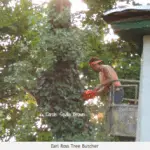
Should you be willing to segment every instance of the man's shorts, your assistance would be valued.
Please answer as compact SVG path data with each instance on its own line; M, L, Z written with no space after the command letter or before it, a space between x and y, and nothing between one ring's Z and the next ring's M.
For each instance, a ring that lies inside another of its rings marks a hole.
M109 97L110 95L109 99L110 97L111 101L112 103L113 99L115 104L119 104L122 103L124 95L124 91L122 87L115 87L114 89L114 93L112 89L110 91Z

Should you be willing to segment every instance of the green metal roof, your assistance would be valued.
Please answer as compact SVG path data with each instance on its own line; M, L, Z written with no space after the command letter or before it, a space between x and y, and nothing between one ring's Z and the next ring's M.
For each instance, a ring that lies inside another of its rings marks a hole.
M143 37L145 35L150 35L150 6L149 9L145 9L141 7L141 9L140 9L136 7L136 9L127 8L122 10L119 9L119 11L117 10L110 10L110 11L105 13L103 17L104 20L111 25L114 31L114 33L118 34L120 37L122 39L128 42L132 42L136 44L137 46L137 51L140 55L142 53Z

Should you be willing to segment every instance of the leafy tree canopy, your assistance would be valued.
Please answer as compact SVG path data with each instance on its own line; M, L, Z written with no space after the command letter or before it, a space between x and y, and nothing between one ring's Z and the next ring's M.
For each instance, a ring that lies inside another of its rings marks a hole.
M97 106L93 105L84 105L81 94L85 87L92 88L99 82L97 75L89 67L87 62L91 56L97 56L115 68L120 78L127 79L139 79L140 65L140 58L135 50L135 45L123 41L119 39L109 42L104 41L105 35L109 33L108 25L104 22L101 16L103 12L116 6L117 1L113 0L101 0L84 1L88 6L89 10L85 14L86 18L82 21L84 28L80 29L74 24L70 9L71 6L68 0L54 0L46 5L37 6L32 4L30 0L20 0L16 1L8 0L0 0L0 10L1 14L0 19L0 66L1 70L0 77L0 115L2 123L0 127L0 136L2 141L9 141L13 136L18 141L49 141L53 140L58 141L84 141L88 140L93 141L114 140L105 133L103 122L94 122L90 121L93 113L97 114L100 110L101 106L98 102ZM68 118L56 117L45 117L46 112L50 113L71 112L85 113L85 117ZM78 15L82 16L83 12Z

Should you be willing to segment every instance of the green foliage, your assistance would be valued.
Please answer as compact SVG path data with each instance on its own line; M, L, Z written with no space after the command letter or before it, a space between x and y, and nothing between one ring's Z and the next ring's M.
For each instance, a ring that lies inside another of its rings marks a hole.
M0 141L8 141L13 138L19 141L50 141L52 138L51 132L42 127L38 128L36 124L37 121L40 121L40 114L37 110L37 106L35 102L35 98L32 102L27 101L32 98L27 96L26 97L26 92L22 86L28 84L33 87L35 79L35 74L33 70L32 62L28 61L28 56L31 48L33 48L37 43L39 41L37 29L37 23L39 23L39 18L41 18L41 8L34 7L30 1L26 0L22 0L17 2L13 2L13 6L11 0L7 1L0 1L0 5L3 7L0 7L1 16L0 31L0 43L1 41L0 50L0 68L4 68L3 69L0 74L0 104L1 110ZM44 137L42 133L47 131L48 135ZM21 103L27 105L20 108Z
M47 9L43 10L37 15L30 15L28 22L35 23L29 26L29 30L26 30L26 32L21 32L22 36L21 38L15 45L18 49L18 57L12 62L8 65L8 73L4 76L4 80L7 84L12 83L10 84L18 85L18 87L24 87L35 97L39 107L42 114L49 113L72 113L76 112L81 114L82 113L86 116L80 117L76 116L71 118L59 116L55 117L44 116L48 122L47 123L50 128L53 135L54 140L71 141L78 137L83 140L86 140L85 136L92 139L92 129L89 123L89 113L84 106L84 102L81 97L81 91L83 87L79 78L79 73L77 67L83 56L83 52L85 51L86 47L85 42L82 40L86 39L85 33L76 28L69 27L63 26L59 27L54 25L57 21L60 21L56 16L55 22L49 22L49 18L54 19L55 14L60 16L58 18L64 18L69 13L67 9L63 10L62 13L55 13L54 9L48 7ZM31 110L35 110L37 109L28 106L27 109L23 109L24 114L30 110L30 115L33 115L33 120L30 117L28 121L28 116L22 114L22 118L26 118L26 121L22 121L24 124L20 130L20 126L16 126L21 132L26 133L21 136L16 135L17 141L23 141L27 140L35 141L36 137L34 134L34 127L33 129L27 124L31 121L32 126L35 121L35 115ZM38 140L47 140L50 134L48 136L44 133L40 133ZM43 16L41 15L45 13L50 15ZM37 16L37 21L33 18ZM26 134L28 129L29 133L30 134ZM45 136L43 139L42 135L44 134ZM54 13L53 18L51 15ZM19 133L18 129L16 133Z
M45 119L41 117L41 114L37 107L37 104L36 104L34 99L28 94L27 93L22 100L19 98L23 98L23 97L14 97L10 99L5 99L2 103L1 101L0 110L1 108L0 117L1 121L0 130L0 140L5 142L10 140L14 137L16 141L48 141L52 140L52 135L49 128L47 127ZM43 135L46 131L47 133Z
M41 49L39 50L43 50L42 43L46 46L46 51L52 53L55 58L53 61L53 68L50 68L48 64L46 70L38 77L37 81L37 86L35 90L34 89L34 94L38 103L39 107L40 107L47 112L51 113L55 113L59 116L53 117L47 117L48 123L50 126L55 140L67 141L71 141L79 136L81 140L86 140L85 135L86 135L88 139L91 134L89 120L89 114L84 105L84 102L81 97L81 93L83 86L79 78L79 73L77 69L78 62L82 60L83 53L86 47L84 44L83 40L86 39L84 33L78 29L70 27L66 29L66 26L54 28L53 24L48 28L47 32L42 35L40 40L41 44L39 44ZM71 116L70 118L61 116L60 113L65 113L63 114L71 113L69 114L77 113L81 114L82 113L86 116L80 117L76 116L76 117ZM48 61L47 55L45 55L44 59ZM49 13L49 14L53 13L53 8ZM66 11L68 10L63 10Z
M88 5L89 9L86 13L86 18L83 22L85 29L81 29L71 26L73 18L70 18L70 4L64 0L64 6L59 6L53 1L46 8L43 6L34 6L29 0L20 0L11 6L11 0L4 1L2 0L0 2L1 21L0 26L0 68L3 68L0 74L0 111L1 124L0 129L0 136L2 141L9 141L13 136L18 141L117 141L114 138L109 136L105 129L105 123L95 123L89 122L91 114L100 112L103 107L91 106L85 106L81 96L82 91L85 87L92 88L99 83L98 75L91 70L88 65L88 61L91 56L97 56L105 61L105 63L113 66L117 72L120 78L129 79L139 79L140 65L140 57L136 54L134 45L118 40L105 44L104 37L109 31L107 24L101 18L102 13L108 9L112 8L115 4L115 0L108 1L91 0L93 1L85 1ZM61 117L63 116L51 117L47 115L50 113L68 113L76 112L85 114L85 117ZM25 105L19 107L20 102ZM83 75L82 79L78 76ZM61 9L65 6L66 9ZM134 94L130 92L131 96Z
M115 5L116 1L117 0L91 0L93 1L88 0L84 0L84 2L88 5L89 9L90 10L86 12L86 19L85 23L87 24L96 25L100 26L100 28L105 25L105 24L101 16L102 16L104 11L111 9Z

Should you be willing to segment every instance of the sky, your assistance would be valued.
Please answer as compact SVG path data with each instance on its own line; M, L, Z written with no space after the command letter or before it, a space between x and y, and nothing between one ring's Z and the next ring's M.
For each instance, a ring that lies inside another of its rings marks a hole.
M72 2L72 9L71 10L74 14L74 12L83 10L87 10L87 5L86 4L81 1L83 0L70 0L71 4ZM33 3L39 4L45 2L49 2L49 0L32 0Z
M81 0L70 0L70 1L72 4L71 12L73 13L79 11L84 10L88 10L88 8L86 4L82 2L84 1ZM109 34L105 36L104 40L107 42L111 42L113 40L117 40L119 37L118 36L114 34L113 30L112 30L110 26L110 32ZM150 3L150 0L135 0L135 2L145 5L145 4ZM50 0L32 0L32 2L36 4L40 4L44 2L48 2ZM123 3L118 3L119 6L124 5ZM80 27L80 23L78 23L79 25Z
M85 3L84 4L82 0L70 0L70 1L72 4L72 12L74 12L82 10L87 10L87 5ZM138 3L140 3L144 5L145 4L150 3L150 0L134 0ZM48 2L50 0L32 0L33 3L39 4L44 2ZM119 4L122 5L122 3Z
M135 0L136 2L144 4L150 3L150 0Z

